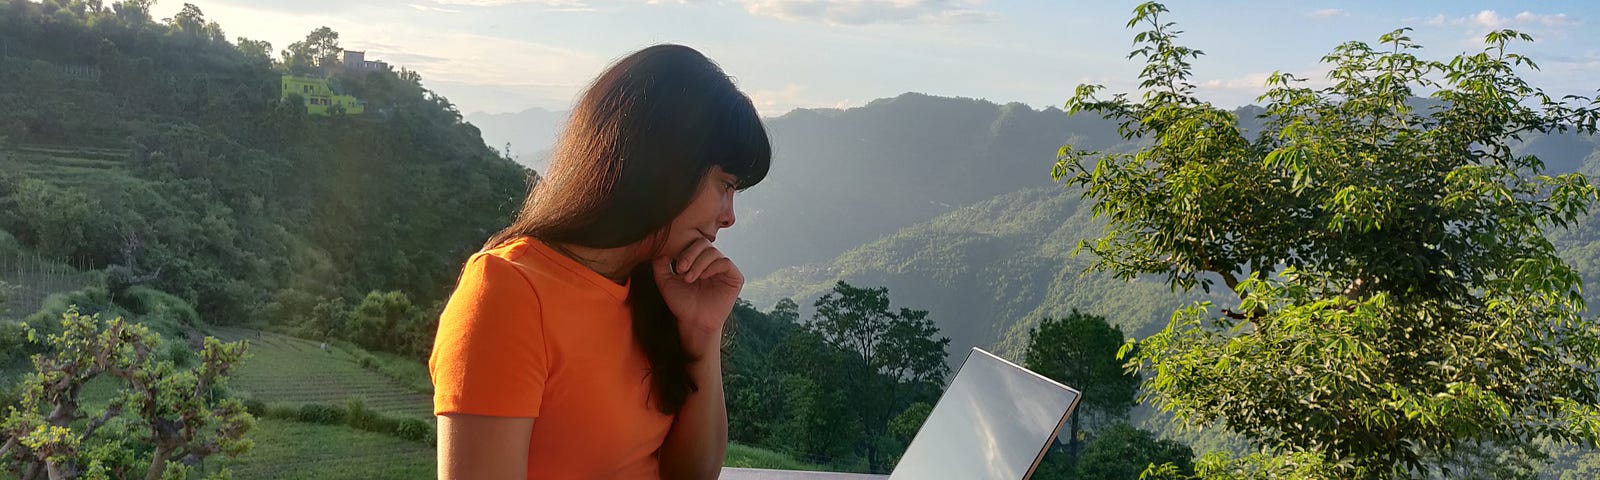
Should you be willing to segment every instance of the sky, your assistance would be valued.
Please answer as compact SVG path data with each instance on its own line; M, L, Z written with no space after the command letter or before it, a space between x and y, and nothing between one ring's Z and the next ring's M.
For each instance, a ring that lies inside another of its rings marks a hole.
M766 115L778 116L796 108L847 108L907 92L984 99L998 103L1020 102L1039 108L1063 105L1078 84L1104 84L1110 92L1133 91L1140 65L1126 58L1137 30L1125 27L1136 1L1013 0L190 0L232 37L266 40L278 51L322 25L340 32L341 46L422 74L424 85L453 101L463 113L506 113L532 108L566 110L583 87L611 62L651 43L680 43L696 48L720 64ZM1551 95L1595 95L1600 62L1600 1L1420 1L1172 0L1165 18L1178 23L1180 44L1206 52L1193 66L1200 97L1227 108L1252 103L1269 73L1281 71L1317 81L1328 72L1319 59L1347 40L1376 44L1379 35L1409 26L1423 57L1437 59L1482 50L1484 33L1508 27L1533 35L1536 42L1514 46L1541 66L1524 77ZM183 6L182 0L159 0L153 11L157 18L169 17Z

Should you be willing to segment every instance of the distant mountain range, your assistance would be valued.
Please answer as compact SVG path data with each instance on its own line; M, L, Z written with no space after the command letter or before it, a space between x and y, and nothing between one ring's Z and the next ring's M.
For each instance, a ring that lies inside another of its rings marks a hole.
M485 144L505 153L506 145L510 145L510 154L515 161L538 171L544 171L548 153L567 116L567 111L553 111L537 107L513 113L473 113L466 115L465 120L479 128Z

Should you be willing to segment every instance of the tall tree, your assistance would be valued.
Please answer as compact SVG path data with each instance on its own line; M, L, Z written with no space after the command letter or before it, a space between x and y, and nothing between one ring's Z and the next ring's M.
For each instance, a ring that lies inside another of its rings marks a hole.
M1144 386L1160 407L1190 422L1222 425L1267 447L1269 454L1249 457L1259 471L1292 466L1296 473L1345 478L1406 478L1438 472L1454 450L1477 444L1518 444L1535 437L1593 444L1600 440L1600 325L1583 316L1578 275L1560 259L1540 229L1565 226L1582 217L1600 196L1583 175L1543 175L1543 160L1514 153L1511 145L1525 135L1573 130L1593 134L1599 114L1586 97L1558 101L1520 79L1515 70L1537 66L1508 47L1530 36L1506 29L1488 33L1484 50L1442 61L1419 58L1405 28L1380 36L1381 47L1348 41L1326 56L1330 86L1312 89L1287 73L1269 77L1265 129L1255 140L1243 137L1233 116L1194 97L1190 62L1202 53L1179 45L1161 4L1137 6L1129 26L1146 25L1131 56L1144 59L1138 102L1122 94L1102 100L1099 86L1080 86L1067 107L1072 112L1093 112L1119 121L1125 137L1148 140L1148 146L1130 154L1099 154L1064 146L1054 174L1096 201L1095 213L1110 220L1104 237L1081 244L1097 256L1095 267L1128 278L1156 273L1181 288L1207 287L1217 277L1241 299L1238 307L1214 311L1209 304L1180 310L1164 330L1141 341L1135 357L1154 373ZM1428 101L1417 101L1418 90L1432 92Z
M885 469L888 459L881 446L889 437L886 427L893 415L912 401L909 393L937 391L948 371L946 348L951 340L939 336L939 330L927 316L928 312L903 308L898 311L891 310L887 287L858 288L841 281L815 303L816 315L809 325L828 345L852 354L855 363L852 393L858 396L863 425L867 428L866 457L873 470Z
M337 63L343 50L339 44L339 33L326 26L322 26L308 34L305 39L291 44L281 53L284 63L297 73L304 73L315 68L327 68Z
M1118 352L1126 338L1120 328L1110 325L1103 317L1086 314L1073 310L1066 318L1045 318L1031 331L1024 363L1027 368L1067 385L1081 389L1084 395L1069 422L1068 453L1074 461L1082 451L1080 419L1085 411L1090 411L1090 417L1102 423L1108 420L1123 418L1136 403L1139 381L1138 375L1126 369L1118 358Z

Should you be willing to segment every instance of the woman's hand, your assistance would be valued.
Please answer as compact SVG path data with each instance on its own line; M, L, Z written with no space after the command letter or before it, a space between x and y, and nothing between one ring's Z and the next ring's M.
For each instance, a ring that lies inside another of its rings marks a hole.
M703 353L706 348L716 348L720 343L723 327L740 292L745 279L737 267L705 238L700 238L675 255L657 258L653 263L654 275L661 294L670 310L678 318L680 334L689 353L696 355Z

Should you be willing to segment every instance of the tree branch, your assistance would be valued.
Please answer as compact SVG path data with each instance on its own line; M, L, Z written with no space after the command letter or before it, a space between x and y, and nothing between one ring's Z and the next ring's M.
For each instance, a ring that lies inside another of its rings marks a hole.
M96 431L111 419L121 414L123 405L119 402L109 406L104 414L90 423L86 428L84 432L80 437L80 443L86 442Z

